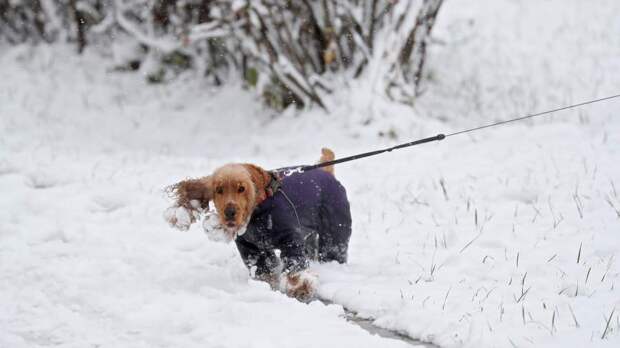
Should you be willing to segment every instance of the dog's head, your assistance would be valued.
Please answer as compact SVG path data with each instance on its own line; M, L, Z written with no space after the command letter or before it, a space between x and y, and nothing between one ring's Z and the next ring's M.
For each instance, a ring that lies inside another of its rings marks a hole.
M248 164L228 164L219 168L211 175L206 178L186 180L172 186L172 191L177 201L177 205L193 211L200 209L208 209L209 200L213 202L224 230L233 238L246 226L256 206L266 198L266 187L270 184L271 177L269 173L256 165Z
M249 164L229 164L218 169L212 174L213 196L213 201L219 216L221 223L229 233L236 233L241 228L245 226L249 220L255 207L267 197L265 191L270 179L270 175L264 170L257 166Z

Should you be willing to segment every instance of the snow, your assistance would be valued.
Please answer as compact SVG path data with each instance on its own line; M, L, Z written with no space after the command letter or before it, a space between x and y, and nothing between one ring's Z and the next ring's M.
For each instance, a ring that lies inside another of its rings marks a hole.
M524 346L567 347L617 347L620 343L620 270L618 262L620 247L620 163L620 100L614 100L526 122L495 128L337 166L336 175L348 190L354 223L348 265L312 265L319 282L318 295L339 305L303 304L271 290L267 284L251 280L234 246L208 239L197 222L185 233L169 227L162 215L171 203L164 187L186 178L203 176L226 162L251 162L270 168L313 162L325 145L343 156L440 133L447 133L501 119L619 93L620 79L620 3L610 0L591 3L575 0L523 1L448 1L440 12L428 61L431 77L425 93L413 107L388 102L377 90L371 73L334 94L329 114L318 108L276 115L261 105L252 93L233 84L217 90L189 72L166 85L147 85L142 75L111 72L112 52L92 47L78 58L73 46L0 47L0 347L77 346L140 347L276 347L405 347L405 343L375 336L345 321L342 305L383 326L444 347L501 347ZM602 340L608 317L613 318Z

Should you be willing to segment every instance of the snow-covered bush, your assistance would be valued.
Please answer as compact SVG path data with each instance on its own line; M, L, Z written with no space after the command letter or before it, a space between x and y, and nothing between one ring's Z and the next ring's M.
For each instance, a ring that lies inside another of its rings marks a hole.
M166 81L167 71L194 67L218 85L232 78L241 77L261 94L270 106L280 109L294 103L299 106L314 104L327 109L326 97L349 81L366 73L372 75L375 84L392 98L408 102L418 94L425 58L426 46L442 0L243 0L227 1L205 0L0 0L0 40L14 43L35 40L76 42L79 53L88 43L99 40L108 42L131 37L159 66L150 71L149 80L153 82ZM135 70L141 62L125 62Z
M395 88L413 97L419 85L427 41L442 0L364 1L341 1L331 0L311 1L249 0L238 12L243 19L243 25L235 28L235 35L251 65L270 79L275 79L289 94L293 102L313 102L325 108L324 97L342 85L341 81L356 78L368 70L373 70L373 74L380 73L379 77L386 93Z

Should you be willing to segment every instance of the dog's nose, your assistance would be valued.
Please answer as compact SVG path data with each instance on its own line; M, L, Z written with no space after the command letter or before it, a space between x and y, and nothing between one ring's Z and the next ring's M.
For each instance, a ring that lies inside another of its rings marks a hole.
M236 209L232 206L229 206L225 208L224 214L226 219L229 220L233 220L235 217L236 213Z

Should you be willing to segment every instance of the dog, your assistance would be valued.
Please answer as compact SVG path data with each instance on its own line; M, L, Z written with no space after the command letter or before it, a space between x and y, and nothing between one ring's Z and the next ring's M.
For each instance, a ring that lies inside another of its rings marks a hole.
M330 262L346 263L352 222L349 203L345 189L335 176L333 165L306 172L295 172L288 175L267 171L257 165L233 163L218 168L211 175L201 178L184 180L169 187L169 192L175 200L174 213L166 216L171 225L185 230L200 218L200 214L209 209L209 202L213 203L223 230L230 240L234 240L244 263L248 268L252 277L269 283L273 289L278 289L295 298L305 301L315 297L318 281L317 276L308 270L309 261ZM334 159L334 152L323 148L320 163Z

